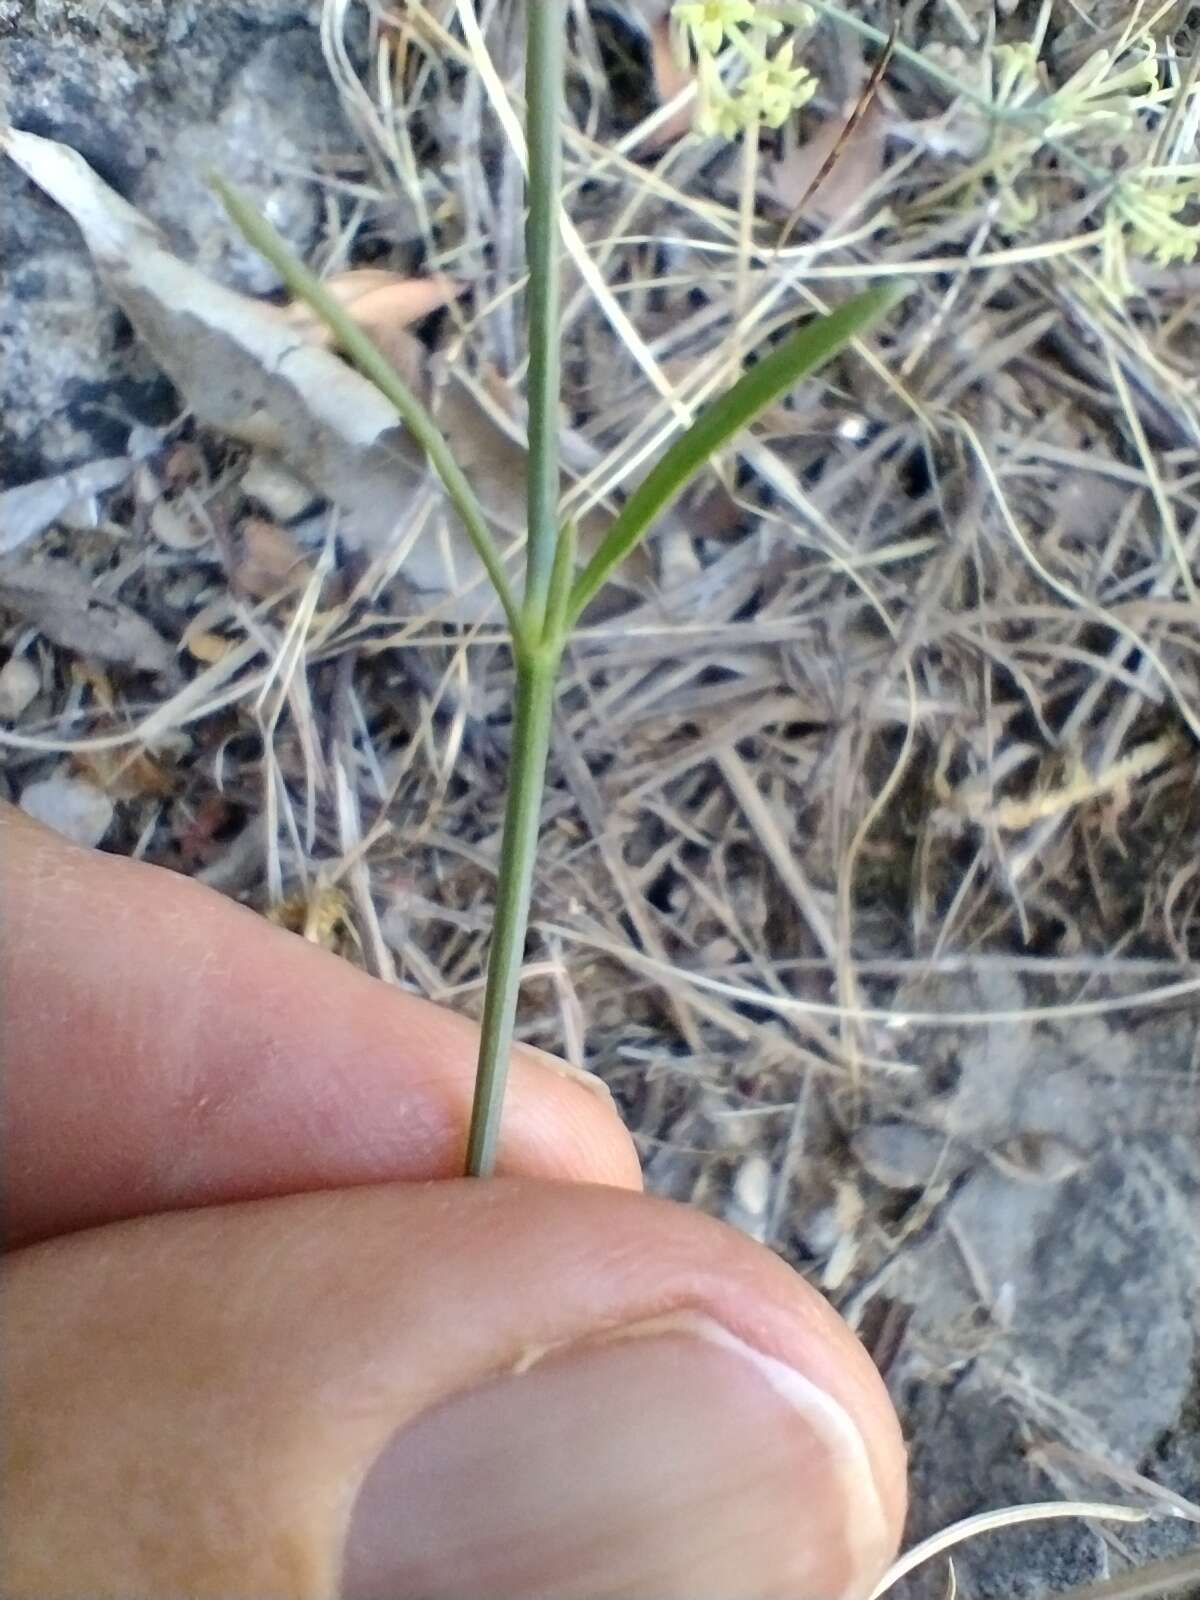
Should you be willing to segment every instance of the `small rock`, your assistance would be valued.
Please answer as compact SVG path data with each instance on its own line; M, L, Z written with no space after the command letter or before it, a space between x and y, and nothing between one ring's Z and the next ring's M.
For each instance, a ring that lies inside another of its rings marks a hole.
M163 229L182 256L245 291L273 289L276 276L228 223L206 181L210 167L237 183L301 254L310 249L323 218L320 186L306 176L348 148L350 136L320 48L320 0L172 0L168 6L135 0L24 0L0 34L0 100L6 121L68 143ZM142 340L131 341L109 290L100 283L72 221L45 202L12 163L0 158L0 270L6 290L0 328L0 486L23 483L89 460L126 453L130 424L166 426L179 411L174 393Z
M950 1175L950 1164L946 1162L947 1140L933 1130L913 1124L890 1121L863 1126L851 1138L852 1152L869 1176L884 1187L899 1190L925 1188L945 1165L943 1175Z
M214 120L181 123L164 136L158 160L151 160L137 183L137 204L165 230L175 246L201 270L250 294L266 294L278 287L278 276L229 222L207 179L214 170L251 196L278 231L302 251L307 249L321 223L321 199L317 187L303 174L323 157L335 154L346 135L338 99L320 51L319 36L314 28L280 30L264 29L241 61L229 60L227 78L214 98ZM204 49L203 32L188 39L187 50Z
M26 657L12 657L0 670L0 719L14 721L20 717L36 696L40 688L40 675L35 665Z
M313 490L278 462L259 454L254 457L242 478L242 489L246 495L260 502L278 522L286 523L296 520L313 506L317 498Z
M769 1204L772 1173L769 1162L762 1155L752 1155L743 1162L738 1172L734 1186L734 1197L738 1206L751 1218L759 1218L765 1215Z
M184 501L174 502L163 497L157 500L150 511L148 520L151 531L164 546L175 551L188 551L197 549L209 541L210 532L197 518L189 515Z
M93 785L61 769L50 777L28 785L21 794L20 807L27 814L82 846L93 847L101 842L113 819L114 804L110 797Z

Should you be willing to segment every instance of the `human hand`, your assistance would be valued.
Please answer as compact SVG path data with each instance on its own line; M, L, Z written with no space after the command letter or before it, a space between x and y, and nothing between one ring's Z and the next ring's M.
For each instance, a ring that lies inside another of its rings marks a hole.
M0 816L5 1106L0 1591L11 1600L433 1600L830 1600L867 1594L897 1544L904 1505L904 1455L887 1395L864 1352L824 1302L770 1253L702 1215L642 1195L631 1141L604 1100L538 1052L517 1052L506 1109L500 1177L457 1181L470 1102L476 1034L465 1020L383 985L196 885L153 868L77 850L6 809Z

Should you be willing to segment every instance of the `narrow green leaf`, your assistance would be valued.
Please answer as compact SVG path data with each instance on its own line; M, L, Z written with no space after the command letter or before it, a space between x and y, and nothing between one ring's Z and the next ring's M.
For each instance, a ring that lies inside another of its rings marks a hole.
M630 495L572 590L566 621L568 629L613 572L686 485L737 433L802 377L822 365L907 295L911 285L903 281L886 283L867 290L828 315L814 318L744 373L740 380L724 395L707 407L671 446Z
M566 638L565 620L574 578L578 546L578 526L573 520L569 519L559 530L548 591L542 643L553 648L561 648Z
M522 630L521 613L479 501L430 413L375 344L319 280L293 254L269 221L259 214L241 192L217 174L210 174L210 183L230 217L248 242L274 267L291 293L305 301L331 332L342 351L393 405L438 475L496 592L515 638Z

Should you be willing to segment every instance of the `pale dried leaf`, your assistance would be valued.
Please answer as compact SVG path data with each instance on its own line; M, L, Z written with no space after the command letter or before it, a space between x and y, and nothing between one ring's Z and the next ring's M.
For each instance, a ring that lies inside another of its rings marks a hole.
M7 490L0 494L0 554L9 554L39 535L74 507L122 484L128 479L135 464L128 456L102 460Z
M0 133L0 147L77 221L103 278L165 371L174 379L203 423L280 455L287 467L336 508L338 538L374 553L391 550L420 516L420 534L405 557L402 575L418 591L454 597L441 614L467 622L496 618L500 610L469 539L390 401L336 354L300 334L289 311L228 291L170 254L155 226L108 188L75 151L54 141L11 130ZM393 327L388 337L388 355L408 384L428 404L488 514L502 546L516 551L524 537L526 451L495 421L451 370L433 383L426 349L405 327ZM354 303L394 308L394 285L372 280L372 289ZM606 520L594 514L580 528L582 555L589 554ZM447 280L429 279L428 297L447 296ZM623 576L630 581L640 568L631 562Z
M409 439L394 408L373 385L332 352L300 337L287 312L225 289L170 254L155 226L106 186L77 153L57 142L9 129L0 138L10 157L75 219L107 284L160 364L181 389L200 420L225 433L277 451L292 469L340 509L339 536L375 552L392 547L432 479L422 452ZM403 571L416 588L438 592L471 585L467 598L453 610L469 620L494 615L497 609L474 552L456 518L446 510L414 547ZM398 328L392 355L412 387L423 389L425 352L418 342ZM469 398L458 395L449 429L473 427ZM517 457L523 474L522 451L505 441ZM485 486L479 496L492 509Z
M174 657L172 648L147 621L122 602L97 591L90 581L66 563L50 561L0 565L0 607L18 615L50 641L71 652L157 674L170 670Z
M40 689L40 675L35 664L26 657L11 657L0 670L0 719L14 721L20 717L36 697Z
M115 808L111 798L86 780L71 776L67 767L62 767L48 778L29 784L20 795L20 808L29 815L84 847L94 847L100 843L112 822Z

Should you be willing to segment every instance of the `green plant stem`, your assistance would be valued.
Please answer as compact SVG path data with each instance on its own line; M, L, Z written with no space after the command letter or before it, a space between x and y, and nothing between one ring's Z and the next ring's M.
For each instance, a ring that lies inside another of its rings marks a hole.
M466 1163L467 1176L486 1176L494 1171L527 930L566 600L573 576L575 540L571 527L559 532L560 250L561 137L566 21L564 0L526 0L526 67L528 163L527 292L529 350L526 581L520 624L513 629L516 685L508 796L501 847L496 910L488 967L483 1022Z
M481 1041L467 1153L466 1176L489 1176L494 1168L525 945L553 711L560 646L540 644L532 649L517 649L517 677L509 787L501 847L493 937L490 951Z
M530 253L529 317L530 347L528 519L526 589L517 603L479 501L431 416L395 370L319 280L294 258L273 228L228 183L213 181L236 225L276 269L289 289L311 306L347 355L391 402L436 471L496 590L510 627L516 674L512 751L479 1057L466 1163L467 1176L486 1176L494 1170L527 930L559 663L573 624L599 586L708 458L795 381L831 356L908 290L903 281L868 291L829 316L815 320L743 375L730 392L705 410L631 495L583 573L576 577L577 532L573 522L558 528L559 323L558 236L561 119L565 22L564 0L526 0L528 33Z
M560 493L559 439L561 302L559 210L562 185L561 127L565 62L566 19L563 0L527 0L526 77L528 170L528 215L526 241L528 273L527 308L529 354L526 583L524 602L525 625L532 632L542 632L557 539L557 506Z
M460 519L499 598L511 630L516 634L522 627L521 614L480 502L432 417L392 365L315 275L296 259L274 228L236 189L217 174L209 179L235 225L272 265L290 292L307 303L331 331L344 354L391 402L432 465Z
M574 520L568 519L559 533L548 593L543 640L548 647L553 647L555 641L565 641L570 631L568 614L578 551L578 528Z

